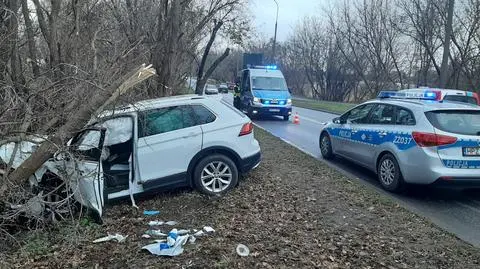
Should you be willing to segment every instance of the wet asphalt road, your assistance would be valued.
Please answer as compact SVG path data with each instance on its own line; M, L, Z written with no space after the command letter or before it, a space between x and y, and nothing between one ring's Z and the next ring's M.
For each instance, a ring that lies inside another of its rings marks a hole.
M440 227L475 246L480 248L480 190L459 190L412 186L407 193L399 195L386 192L381 188L374 173L341 158L330 161L323 160L319 148L319 131L322 127L322 123L330 120L337 115L312 110L294 107L293 112L299 112L300 124L296 125L291 122L285 122L281 118L271 117L253 120L256 124L276 136L293 145L316 158L321 160L352 179L358 179L362 183L373 188L380 194L393 197L399 204L416 213L425 217ZM233 102L233 95L224 95L225 100Z

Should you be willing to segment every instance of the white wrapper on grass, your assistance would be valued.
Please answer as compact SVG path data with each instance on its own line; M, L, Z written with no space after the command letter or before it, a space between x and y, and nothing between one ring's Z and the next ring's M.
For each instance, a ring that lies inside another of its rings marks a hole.
M179 236L173 246L167 249L164 249L160 250L160 244L162 243L156 243L152 244L142 247L142 249L146 249L147 250L152 254L160 256L176 256L182 254L184 250L183 246L187 241L189 237L188 235L184 236Z
M159 226L164 224L164 222L162 221L155 220L157 221L151 221L147 224L150 226Z
M189 242L192 244L194 244L196 240L196 237L192 235L190 235L189 238Z
M143 234L142 237L142 238L146 238L147 239L151 238L151 236L147 234Z
M206 226L202 229L204 229L204 231L208 233L215 232L215 231L212 227L208 226Z
M110 235L100 238L97 239L92 242L94 243L98 243L105 242L113 240L118 240L116 241L120 243L124 241L128 236L129 235L125 236L118 234L114 234L116 235Z
M171 226L173 226L177 224L177 222L175 221L168 221L163 224L165 224Z
M204 232L201 230L196 232L195 231L194 236L198 237L204 235Z
M178 235L183 235L191 233L190 232L190 230L182 229L177 231Z

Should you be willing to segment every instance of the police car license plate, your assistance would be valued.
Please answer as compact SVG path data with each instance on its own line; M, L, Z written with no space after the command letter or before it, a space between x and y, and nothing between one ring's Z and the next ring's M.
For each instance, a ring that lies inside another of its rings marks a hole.
M480 147L464 147L463 150L463 155L466 156L480 156Z
M280 109L269 109L270 112L280 112Z

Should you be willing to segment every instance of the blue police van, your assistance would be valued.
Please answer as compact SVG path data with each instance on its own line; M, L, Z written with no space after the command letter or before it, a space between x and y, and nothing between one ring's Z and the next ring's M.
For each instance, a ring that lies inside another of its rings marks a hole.
M268 115L277 116L282 116L285 121L289 120L291 114L292 106L291 96L284 77L281 71L274 65L266 66L248 66L248 68L240 71L238 77L239 85L234 102L235 106L251 117L256 116Z

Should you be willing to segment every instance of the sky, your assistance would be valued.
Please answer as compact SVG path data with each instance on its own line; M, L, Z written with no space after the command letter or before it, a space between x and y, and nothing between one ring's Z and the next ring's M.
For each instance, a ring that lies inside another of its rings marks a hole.
M282 41L286 40L289 34L292 33L297 22L306 16L310 16L321 13L321 6L329 2L329 0L277 0L279 8L277 38L277 40ZM276 12L276 5L274 0L250 0L250 9L255 18L253 23L261 37L266 39L273 38Z

